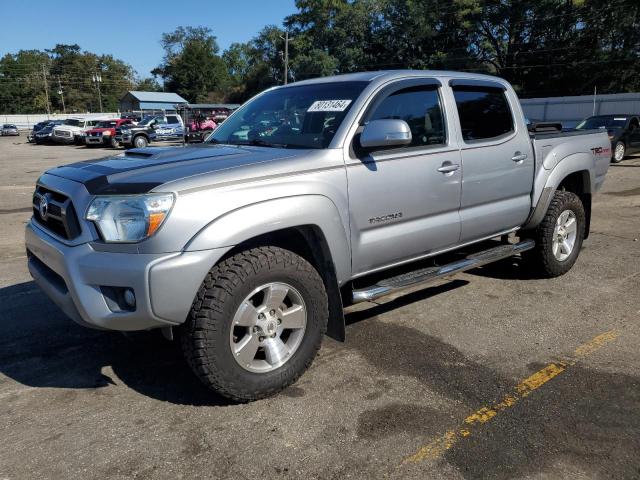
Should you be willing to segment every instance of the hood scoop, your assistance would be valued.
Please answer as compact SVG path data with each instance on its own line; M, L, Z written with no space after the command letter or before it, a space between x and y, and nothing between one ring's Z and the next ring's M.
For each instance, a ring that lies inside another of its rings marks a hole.
M152 157L154 154L150 152L126 152L124 156L126 157L124 158L140 158L144 159Z

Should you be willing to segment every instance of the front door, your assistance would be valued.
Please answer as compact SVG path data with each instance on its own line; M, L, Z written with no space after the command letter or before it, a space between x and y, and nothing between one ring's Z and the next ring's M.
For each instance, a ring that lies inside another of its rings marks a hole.
M412 132L412 144L403 147L365 153L358 148L358 134L354 140L354 152L347 162L347 168L352 244L352 267L355 275L360 275L418 257L457 244L460 233L459 209L461 186L460 152L452 146L453 136L443 113L440 85L433 81L421 81L414 80L395 83L379 94L364 117L364 123L370 120L391 118L406 120Z
M491 85L465 84L460 81L452 85L459 121L463 176L460 214L461 218L461 243L473 241L523 225L530 212L534 172L534 160L529 136L517 130L524 128L523 122L516 122L505 91L500 84Z
M629 129L629 139L628 152L632 153L640 150L640 125L638 117L634 117L630 120Z

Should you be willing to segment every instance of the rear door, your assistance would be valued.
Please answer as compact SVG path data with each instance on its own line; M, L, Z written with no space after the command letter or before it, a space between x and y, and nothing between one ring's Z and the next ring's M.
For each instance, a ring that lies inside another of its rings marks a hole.
M522 225L530 214L534 169L534 161L529 137L522 121L517 121L511 105L517 104L517 97L497 82L474 80L451 80L450 84L453 92L460 129L460 139L462 163L462 188L460 213L461 221L461 242L472 241Z
M413 139L411 145L366 153L358 148L358 134L354 137L351 156L347 161L347 167L352 244L352 266L355 276L418 257L457 244L460 232L459 212L461 175L459 154L452 125L446 116L440 82L428 79L414 79L395 82L384 89L374 98L363 118L362 126L371 120L393 118L405 120L410 127Z

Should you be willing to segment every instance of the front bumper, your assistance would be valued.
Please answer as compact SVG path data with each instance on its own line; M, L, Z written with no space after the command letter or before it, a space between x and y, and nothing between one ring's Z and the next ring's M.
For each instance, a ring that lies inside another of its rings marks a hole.
M103 145L107 144L111 137L97 136L88 136L84 137L85 144L90 145Z
M61 136L53 134L50 139L56 143L67 144L71 144L75 142L75 136L68 137L66 136Z
M143 330L177 325L184 322L197 292L208 271L228 249L218 249L197 251L154 254L125 253L97 250L89 243L69 246L52 237L32 221L26 225L25 237L29 270L36 283L64 313L79 324L93 328L126 331ZM127 287L135 291L136 305L134 310L120 310L105 298L104 287Z
M132 140L132 135L130 134L118 134L114 137L118 143L125 144L131 144Z

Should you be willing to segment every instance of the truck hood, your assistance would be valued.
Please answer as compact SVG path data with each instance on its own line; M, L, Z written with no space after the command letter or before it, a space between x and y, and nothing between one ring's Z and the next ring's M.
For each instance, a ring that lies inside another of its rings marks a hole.
M90 194L122 194L145 193L165 183L197 175L233 169L240 169L277 160L285 160L299 155L305 150L291 150L246 146L199 145L184 147L154 147L130 150L125 153L100 159L84 161L58 167L50 170L45 173L83 183Z

